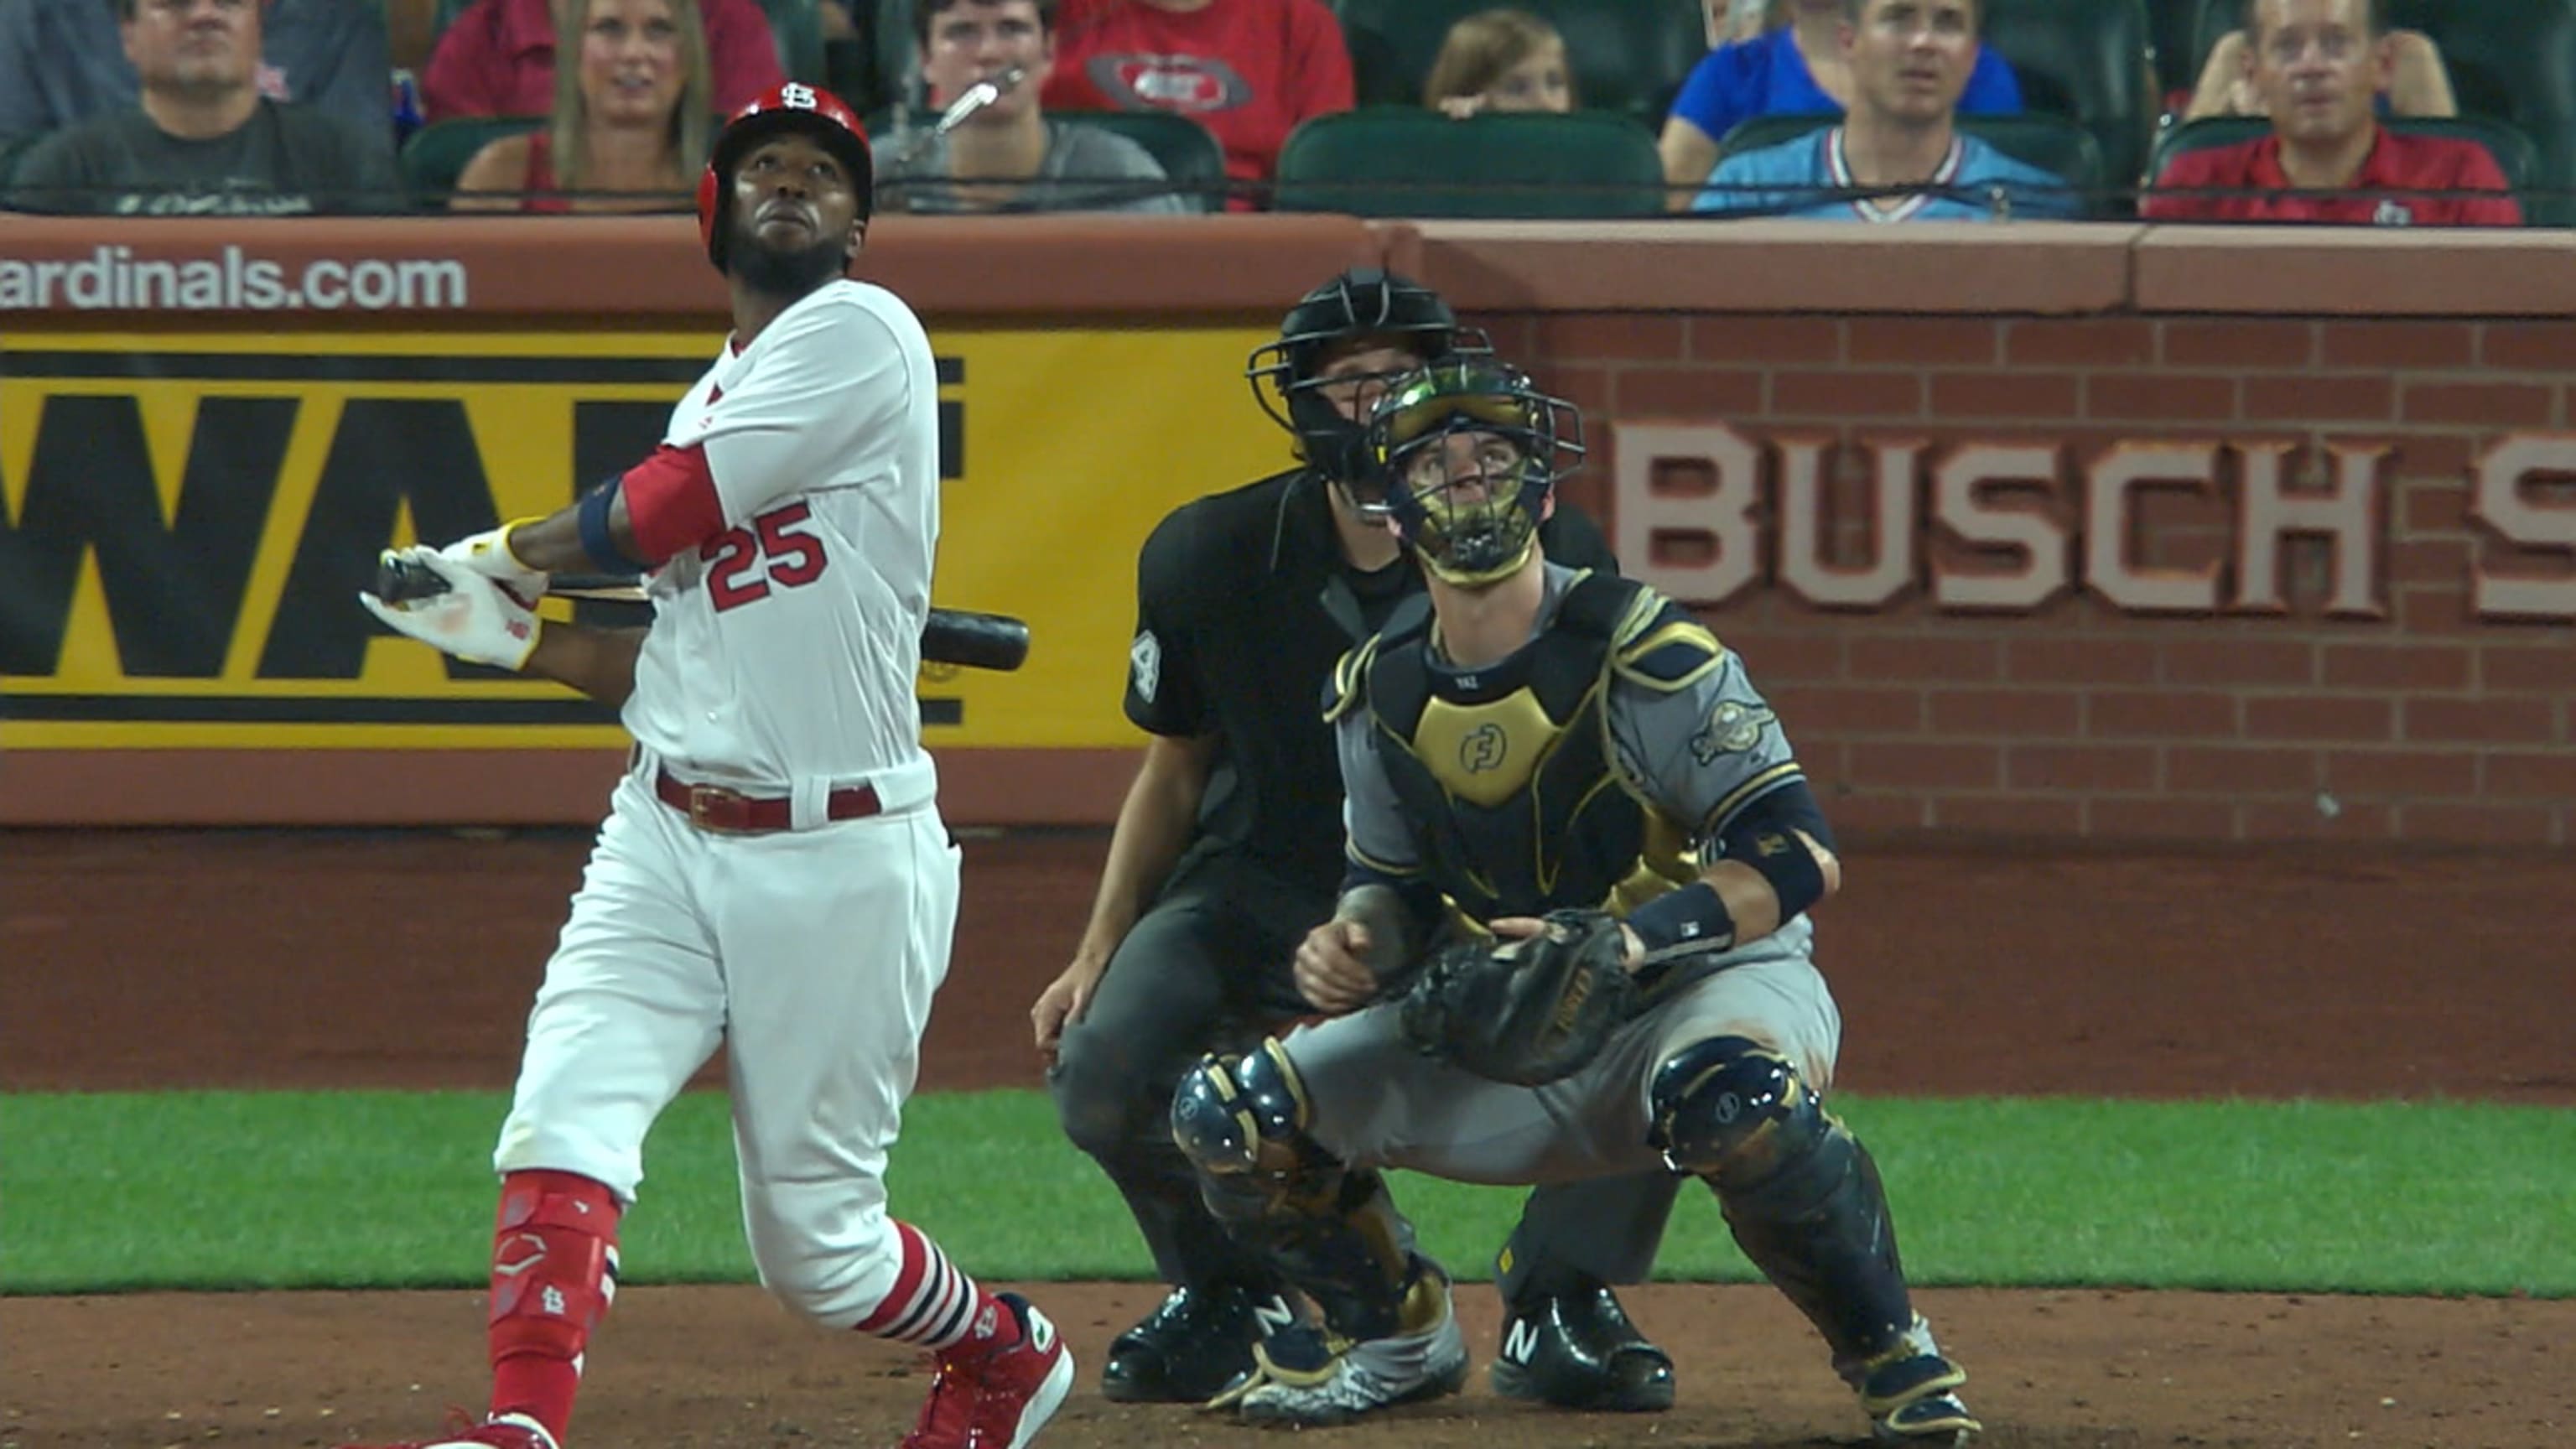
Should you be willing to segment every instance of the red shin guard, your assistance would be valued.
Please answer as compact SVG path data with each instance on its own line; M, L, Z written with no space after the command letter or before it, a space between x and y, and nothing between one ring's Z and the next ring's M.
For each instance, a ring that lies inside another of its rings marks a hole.
M558 1171L522 1171L506 1175L497 1213L490 1296L489 1345L494 1377L492 1413L526 1413L561 1441L571 1414L587 1340L614 1297L616 1264L615 1236L622 1209L609 1189L592 1179Z

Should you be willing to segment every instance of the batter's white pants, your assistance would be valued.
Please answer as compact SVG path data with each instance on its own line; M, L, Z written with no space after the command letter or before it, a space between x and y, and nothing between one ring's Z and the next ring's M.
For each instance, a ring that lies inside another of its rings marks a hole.
M724 1042L746 1234L762 1282L791 1309L827 1327L848 1329L876 1307L894 1284L900 1251L886 1209L884 1166L917 1075L919 1043L948 964L959 901L960 857L934 804L800 831L730 836L697 830L633 772L620 783L530 1016L525 1060L493 1160L499 1173L544 1168L592 1177L632 1204L643 1177L642 1145L655 1118Z

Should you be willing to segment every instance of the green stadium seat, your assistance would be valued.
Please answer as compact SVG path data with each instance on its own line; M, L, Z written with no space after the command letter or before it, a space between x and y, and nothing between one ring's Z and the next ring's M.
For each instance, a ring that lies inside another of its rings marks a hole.
M770 25L782 68L790 79L818 85L825 84L827 72L820 14L816 0L760 0ZM467 9L475 0L438 0L432 44Z
M1054 112L1050 119L1112 132L1135 142L1153 156L1168 178L1184 189L1183 198L1195 211L1223 211L1228 181L1223 148L1212 133L1192 118L1175 112L1135 111L1131 112Z
M1333 0L1353 62L1359 105L1420 105L1425 83L1450 27L1459 19L1506 3L1546 19L1565 36L1578 101L1585 109L1619 112L1658 128L1690 70L1707 51L1702 0Z
M2539 169L2538 150L2531 139L2510 123L2482 116L2466 116L2451 118L2402 117L2384 119L2382 124L2397 133L2475 140L2489 152L2517 194L2527 191ZM2188 152L2239 144L2270 134L2270 121L2262 117L2221 116L2204 118L2170 128L2159 140L2153 152L2149 176L2161 177L2175 158ZM2527 221L2532 200L2524 198Z
M43 132L25 135L0 137L0 190L6 189L18 159L37 142L42 139Z
M1204 212L1223 211L1228 183L1222 147L1211 132L1194 120L1178 113L1155 111L1120 112L1048 112L1049 120L1107 131L1131 140L1151 154L1193 210ZM896 152L893 111L889 108L865 117L863 123L877 148L881 164L891 169ZM916 131L935 125L939 114L936 110L916 108L910 113L909 124Z
M2100 146L2089 129L2070 118L2044 113L2028 113L2017 115L1961 114L1954 121L1960 131L1980 137L2006 155L2065 179L2081 196L2083 215L2097 215L2106 209L2106 179ZM1755 116L1735 126L1720 141L1719 158L1780 144L1835 124L1841 118L1835 114L1782 114Z
M424 126L405 142L399 159L406 180L417 203L430 211L443 209L463 169L485 146L503 137L532 131L546 124L545 117L456 117Z
M1368 217L1578 219L1660 216L1666 195L1652 131L1628 116L1599 112L1494 115L1459 122L1417 106L1390 105L1313 118L1292 132L1279 158L1275 208L1284 211L1330 211Z
M2100 149L2106 181L2118 191L2132 191L2143 174L2161 108L2152 73L2150 32L2144 0L1986 0L1982 39L2011 64L2021 85L2026 110L2072 117L2092 133Z
M2533 195L2526 200L2526 219L2541 225L2576 225L2576 0L2391 0L2391 24L2425 33L2439 49L2463 116L2481 116L2508 122L2534 145ZM2201 62L2221 37L2241 23L2243 0L2203 0L2195 54Z

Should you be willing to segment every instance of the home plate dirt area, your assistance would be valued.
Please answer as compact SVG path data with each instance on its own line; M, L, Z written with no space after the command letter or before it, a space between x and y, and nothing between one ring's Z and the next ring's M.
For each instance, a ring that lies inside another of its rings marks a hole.
M2315 849L2172 853L1895 847L1851 852L1849 889L1829 907L1822 960L1847 1018L1840 1086L1868 1094L2443 1097L2565 1106L2576 1102L2565 1015L2565 860ZM502 1089L511 1080L528 999L588 847L580 833L139 833L9 835L0 929L11 1032L0 1077L12 1091L331 1086ZM1965 1365L1989 1446L2449 1446L2503 1449L2576 1443L2576 1301L1930 1289L1922 1304ZM0 1299L0 1448L309 1445L423 1434L483 1393L481 1293L188 1294ZM928 1384L918 1354L797 1324L752 1287L630 1289L596 1338L570 1449L892 1449ZM1464 1395L1329 1435L1355 1449L1823 1445L1863 1441L1867 1428L1806 1324L1767 1287L1655 1285L1627 1293L1635 1318L1677 1357L1681 1402L1656 1417L1565 1415L1495 1399L1479 1372ZM1026 1006L1067 957L1091 898L1106 837L1087 832L972 838L957 960L927 1042L924 1090L1038 1083ZM1040 1444L1076 1449L1255 1444L1278 1437L1188 1409L1111 1406L1096 1393L1105 1342L1159 1299L1155 1284L1031 1284L1085 1364L1081 1387ZM1500 1306L1482 1283L1461 1286L1460 1309L1480 1366L1495 1350ZM35 1024L112 1022L117 1030L38 1030Z

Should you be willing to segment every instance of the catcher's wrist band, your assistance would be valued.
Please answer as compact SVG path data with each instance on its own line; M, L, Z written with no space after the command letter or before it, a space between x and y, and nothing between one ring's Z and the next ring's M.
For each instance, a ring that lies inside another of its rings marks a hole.
M1636 933L1647 953L1652 954L1680 946L1696 949L1723 949L1732 945L1736 927L1721 895L1705 881L1695 881L1648 902L1628 914L1624 923Z

